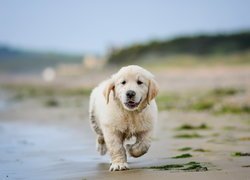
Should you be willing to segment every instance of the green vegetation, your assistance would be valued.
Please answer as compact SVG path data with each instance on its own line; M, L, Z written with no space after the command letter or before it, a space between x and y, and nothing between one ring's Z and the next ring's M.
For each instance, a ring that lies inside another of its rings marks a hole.
M201 56L214 55L229 54L248 51L250 48L250 32L248 32L220 35L222 34L207 36L209 35L191 36L181 37L170 40L160 41L151 41L153 42L132 45L121 49L117 49L112 52L111 53L108 59L109 64L120 64L118 65L134 63L147 62L153 59L163 59L167 60L169 56L184 55L194 55L198 57ZM167 58L161 58L165 56Z
M205 130L210 128L204 123L200 124L202 125L196 126L191 125L187 124L184 124L177 128L175 129L178 130Z
M184 153L186 154L182 154L177 156L175 156L171 158L177 159L184 158L188 158L192 157L192 155L188 153Z
M25 98L33 97L46 96L53 96L57 95L70 96L87 96L90 94L91 90L92 89L86 88L79 88L81 87L73 88L68 88L52 86L41 85L31 84L4 84L6 85L1 85L1 88L11 91L15 93L14 99L17 100L21 100Z
M200 136L202 135L195 133L191 133L193 134L180 134L173 136L176 138L186 138L184 139L193 138L200 138L204 136Z
M160 111L162 110L166 110L173 109L185 111L208 111L215 114L233 114L250 113L250 104L234 103L230 103L226 100L234 96L245 93L247 92L241 88L222 87L224 88L218 88L207 91L199 92L190 92L181 94L176 92L174 93L170 93L166 92L159 95L156 100ZM185 127L188 128L190 127Z
M235 152L231 154L233 155L232 156L240 157L241 156L250 156L250 153L236 152Z
M185 171L207 171L208 169L208 168L200 163L196 162L192 162L194 161L188 163L182 164L170 164L166 165L158 166L147 167L147 169L151 169L164 170L168 170Z
M191 147L185 147L178 149L178 151L188 151L192 149Z

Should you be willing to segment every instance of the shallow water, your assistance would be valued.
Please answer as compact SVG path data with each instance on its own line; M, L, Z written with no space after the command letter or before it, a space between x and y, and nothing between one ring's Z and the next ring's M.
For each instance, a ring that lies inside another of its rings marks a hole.
M1 179L7 178L14 179L32 179L36 177L35 179L40 179L39 176L43 179L59 177L65 177L72 173L82 173L90 170L92 166L95 166L95 161L100 161L94 153L92 153L94 149L94 142L84 137L84 133L76 135L74 131L65 127L58 127L38 125L34 125L19 123L4 123L0 122L0 175Z
M81 132L62 126L30 124L11 122L0 122L0 179L77 179L92 176L101 176L108 173L109 165L109 159L107 156L101 157L95 150L95 144L94 137L90 134L90 130L81 131ZM164 161L166 160L154 159L146 157L134 160L129 159L131 166L137 169L140 167L150 166L156 162Z
M0 111L5 109L7 105L6 101L0 99Z

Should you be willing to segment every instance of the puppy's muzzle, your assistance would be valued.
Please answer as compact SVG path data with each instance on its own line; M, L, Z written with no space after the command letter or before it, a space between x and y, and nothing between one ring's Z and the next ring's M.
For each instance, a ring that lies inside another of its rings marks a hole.
M136 92L132 90L128 90L126 93L126 97L127 99L125 105L130 109L134 109L135 108L140 104L141 100L138 102L135 101Z
M126 95L127 99L133 99L135 97L136 93L135 91L129 90L126 92Z

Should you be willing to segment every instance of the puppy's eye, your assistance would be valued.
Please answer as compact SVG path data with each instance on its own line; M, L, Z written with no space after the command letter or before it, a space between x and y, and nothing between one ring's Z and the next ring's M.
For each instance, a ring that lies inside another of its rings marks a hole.
M126 83L125 79L124 81L121 82L122 85L125 85Z
M139 85L143 84L143 82L139 80L137 82L138 86Z

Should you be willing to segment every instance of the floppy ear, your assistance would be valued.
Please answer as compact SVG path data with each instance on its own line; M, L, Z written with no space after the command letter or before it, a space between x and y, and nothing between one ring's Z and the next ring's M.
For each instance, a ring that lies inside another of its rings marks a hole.
M148 89L147 98L147 102L149 105L149 102L157 96L159 89L158 85L155 80L151 79L149 82Z
M109 102L109 96L111 92L112 89L114 91L115 86L113 81L111 80L109 80L103 92L104 97L105 97L107 105Z

